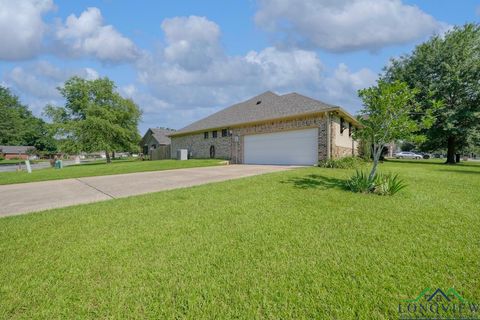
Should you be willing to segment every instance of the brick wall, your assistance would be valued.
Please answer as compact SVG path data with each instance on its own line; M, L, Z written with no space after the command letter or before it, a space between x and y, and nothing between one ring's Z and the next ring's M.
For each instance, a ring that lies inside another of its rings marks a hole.
M213 144L215 148L215 158L227 159L231 159L231 137L221 137L221 132L219 129L217 138L212 138L212 132L210 131L207 139L204 138L204 132L201 133L176 137L171 137L171 154L172 158L176 158L176 149L188 149L193 158L210 158L210 148Z
M218 129L218 138L212 138L212 131L209 132L209 138L204 139L204 132L183 136L171 137L171 149L172 157L176 157L176 149L188 149L191 153L193 158L210 158L210 146L215 146L216 158L230 159L232 163L243 163L244 155L244 135L271 133L275 132L313 128L318 128L318 160L327 159L327 117L324 115L316 115L318 116L302 117L293 119L273 121L264 123L231 128L232 135L227 137L220 137L222 131ZM345 146L345 136L341 142L339 138L340 132L339 117L332 117L331 134L331 151L334 158L346 156L351 156L354 152L351 147ZM348 136L348 127L343 133Z
M28 160L29 156L30 155L24 154L4 154L3 156L5 160L19 159ZM0 154L1 156L1 152Z

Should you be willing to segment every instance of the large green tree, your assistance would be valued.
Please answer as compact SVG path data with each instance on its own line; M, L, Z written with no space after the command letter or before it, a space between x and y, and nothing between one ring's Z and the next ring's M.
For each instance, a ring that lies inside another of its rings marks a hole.
M35 146L38 150L47 151L55 151L56 147L55 141L48 125L41 119L34 116L27 106L23 105L15 95L7 88L0 86L0 145L28 145Z
M391 83L379 80L376 86L359 90L359 95L363 102L363 107L359 113L360 128L354 132L354 138L362 140L372 146L373 164L369 177L371 181L375 176L377 167L383 150L385 145L393 141L402 140L421 140L422 136L417 134L423 127L429 127L433 121L431 114L424 114L420 117L420 121L414 120L411 115L419 113L419 106L415 102L414 98L417 91L408 87L406 83L395 81Z
M455 163L455 154L468 147L468 143L475 140L470 137L477 134L480 127L480 24L468 24L461 27L456 27L443 35L434 36L428 41L416 47L412 53L393 60L386 70L384 78L388 81L400 80L406 82L410 87L418 89L416 99L424 111L432 108L432 101L441 101L443 106L435 112L436 118L434 125L424 131L427 139L421 146L424 150L431 151L437 149L447 148L447 163Z
M64 152L92 152L102 150L106 152L107 162L110 163L110 153L117 151L136 151L140 137L138 130L138 123L141 116L141 112L137 105L130 99L123 98L116 90L115 83L107 78L88 80L77 77L71 77L59 90L66 102L64 106L47 106L45 112L52 120L57 136L61 140L60 147Z

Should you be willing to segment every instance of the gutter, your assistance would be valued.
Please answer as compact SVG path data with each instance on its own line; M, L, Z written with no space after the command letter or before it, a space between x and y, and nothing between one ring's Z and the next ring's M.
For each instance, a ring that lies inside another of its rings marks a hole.
M329 112L327 112L327 118L326 116L327 122L327 127L326 131L327 139L327 159L330 159L331 157L331 150L332 146L331 139L331 113Z

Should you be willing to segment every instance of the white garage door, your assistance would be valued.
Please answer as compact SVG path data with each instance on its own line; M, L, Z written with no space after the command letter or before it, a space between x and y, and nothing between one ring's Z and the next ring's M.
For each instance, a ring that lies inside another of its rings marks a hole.
M250 135L244 136L244 155L246 164L272 164L295 165L315 165L318 161L318 128L299 130L264 134Z

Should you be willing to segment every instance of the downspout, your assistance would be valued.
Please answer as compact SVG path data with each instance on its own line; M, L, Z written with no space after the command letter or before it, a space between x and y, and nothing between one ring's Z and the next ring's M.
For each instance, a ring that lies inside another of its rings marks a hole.
M326 116L327 124L326 126L327 128L326 132L327 136L327 160L331 158L331 119L330 112L327 112L327 118Z

